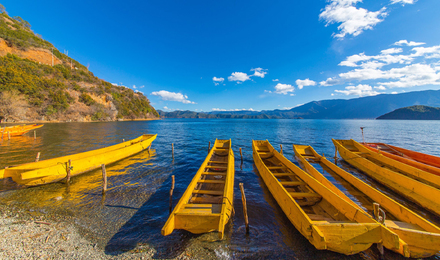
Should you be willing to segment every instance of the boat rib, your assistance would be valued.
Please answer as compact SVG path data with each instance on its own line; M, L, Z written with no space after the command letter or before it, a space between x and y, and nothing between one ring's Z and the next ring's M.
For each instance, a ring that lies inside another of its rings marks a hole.
M161 231L164 236L171 234L174 229L183 229L196 234L217 231L221 240L224 236L224 228L231 216L233 208L233 190L235 169L234 168L234 155L231 146L231 140L216 140L213 147L169 217Z
M398 235L400 245L398 250L389 245L393 243L386 240L390 237L384 236L384 246L406 257L419 258L431 257L440 251L440 228L436 226L419 215L357 178L332 163L323 156L320 156L311 146L299 145L294 145L295 155L307 172L329 188L329 185L334 187L311 163L318 164L327 172L334 177L341 177L340 182L356 200L358 204L349 199L359 209L366 208L370 216L374 216L372 204L374 202L380 203L381 207L386 210L386 219L384 223L385 228Z
M364 148L360 151L353 140L338 140L332 139L335 146L341 157L348 163L357 168L376 180L403 196L430 211L440 216L440 190L432 186L414 179L402 173L397 171L393 168L389 167L385 164L376 164L377 160L370 161L371 157L364 158L362 155L367 155L370 153L363 152L368 149Z
M70 173L72 177L94 169L100 168L102 164L110 164L140 152L148 148L155 139L157 135L143 135L138 138L111 146L86 152L30 163L20 165L0 170L0 179L11 177L16 183L27 186L35 186L59 181L66 178L68 170L68 161L71 161Z
M348 255L355 254L368 249L372 244L381 242L384 230L379 223L374 220L364 212L355 207L346 201L288 160L274 149L267 140L263 141L253 140L253 157L257 168L265 184L288 218L301 234L305 237L318 249L325 249ZM394 239L394 246L399 247L398 235L390 234Z

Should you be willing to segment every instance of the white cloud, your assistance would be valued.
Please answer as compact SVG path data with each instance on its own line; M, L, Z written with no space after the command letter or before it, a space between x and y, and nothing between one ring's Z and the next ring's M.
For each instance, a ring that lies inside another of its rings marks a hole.
M305 86L315 86L316 84L316 82L307 78L308 79L303 80L297 79L296 82L295 82L298 87L298 89L302 89Z
M168 107L166 106L164 106L163 109L168 110Z
M391 94L398 94L398 92L391 92Z
M279 94L283 94L285 95L289 93L294 91L294 86L293 86L289 84L285 84L279 83L273 88L275 88L275 92L273 93Z
M171 92L163 90L156 92L152 92L151 95L153 95L161 97L162 100L170 101L174 101L181 102L185 104L195 104L197 103L188 100L188 96L180 93Z
M138 88L144 88L146 86L143 85Z
M403 51L402 48L391 48L383 50L380 52L383 54L392 54L401 53Z
M216 86L222 83L223 83L224 79L225 78L219 77L221 78L213 77L213 79L212 79L214 83Z
M420 42L416 42L412 41L408 42L407 40L401 40L399 41L394 43L393 45L402 46L404 45L409 46L416 46L423 45L426 43Z
M394 68L386 72L391 78L398 79L398 81L384 82L378 83L391 88L399 87L397 88L404 88L417 86L430 85L440 85L440 73L436 73L436 69L426 64L414 64L400 68Z
M400 3L403 5L408 4L414 4L414 3L418 1L416 0L391 0L391 4L395 4Z
M134 85L131 87L134 89L138 88Z
M265 74L267 74L267 70L266 69L258 68L254 68L256 69L251 69L251 71L254 71L254 74L250 76L255 76L263 78L265 77Z
M371 86L364 84L360 84L357 86L349 86L345 87L345 90L335 90L335 92L340 93L347 95L354 95L362 97L365 96L372 96L380 94L380 92L374 91Z
M271 81L277 82L280 80L278 79L274 79Z
M250 76L245 73L241 72L235 72L231 74L232 75L228 77L229 82L230 81L234 81L243 82L247 80L250 80Z
M324 10L320 13L319 18L324 20L327 23L326 26L330 24L336 23L340 24L338 27L339 33L334 35L335 37L342 38L349 34L356 36L363 32L365 30L371 29L377 24L383 21L381 18L385 17L387 15L386 8L384 7L378 11L374 12L361 8L356 8L354 5L358 2L362 2L362 0L330 0L330 4L327 5Z
M381 85L382 86L375 86L374 89L382 90L386 90L386 88L385 87Z
M322 86L331 86L336 85L340 83L340 80L339 80L332 78L328 78L324 81L321 81L319 84Z
M412 50L416 52L410 55L410 56L415 57L426 56L424 57L429 59L434 58L440 58L440 45L436 45L438 46L426 47L414 47Z

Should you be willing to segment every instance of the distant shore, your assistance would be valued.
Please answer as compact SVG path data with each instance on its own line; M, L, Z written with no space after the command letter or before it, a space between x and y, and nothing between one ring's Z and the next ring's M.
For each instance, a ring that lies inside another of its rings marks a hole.
M160 120L163 118L148 118L144 119L126 119L122 120L106 121L44 121L40 120L30 121L26 121L6 122L0 122L2 124L31 124L35 123L39 124L50 123L88 123L107 122L115 122L134 121L149 121Z

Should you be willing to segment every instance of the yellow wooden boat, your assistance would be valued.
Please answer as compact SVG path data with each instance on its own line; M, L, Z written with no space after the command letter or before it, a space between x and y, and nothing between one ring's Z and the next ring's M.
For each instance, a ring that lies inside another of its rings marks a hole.
M372 206L373 202L379 203L382 208L386 210L386 218L383 225L399 236L399 250L391 249L401 254L406 257L419 258L431 257L440 251L440 229L436 226L419 215L357 178L332 163L323 156L320 156L311 146L299 145L294 145L295 155L307 171L310 174L318 180L325 179L322 183L329 188L328 183L333 187L336 187L324 177L321 173L310 164L309 161L320 164L322 168L333 176L338 176L342 177L341 183L346 187L349 193L354 196L358 204L350 200L357 207L361 209L365 208L371 216L375 214ZM386 248L390 243L384 242Z
M348 163L357 168L386 186L403 196L438 215L440 215L440 190L432 186L414 179L400 172L396 171L396 169L385 164L381 164L374 158L369 156L369 153L365 153L366 148L357 143L353 140L338 140L332 139L335 146L341 157Z
M68 161L71 160L70 173L72 177L91 170L99 168L103 164L109 164L115 162L132 155L140 152L148 148L155 139L157 135L143 135L138 138L108 147L81 153L45 160L37 162L29 163L0 170L0 179L10 177L18 184L29 186L35 186L59 181L66 178L68 169Z
M43 126L43 124L34 124L32 125L20 125L8 127L0 128L0 137L3 136L3 138L7 137L8 135L12 137L13 136L19 136L24 134L32 130L39 128Z
M420 169L427 172L440 176L440 157L433 156L431 155L413 151L383 143L362 143L365 147L375 152L383 155L390 158L412 166Z
M389 246L397 249L399 245L399 239L397 235L389 232L364 212L346 201L288 160L274 149L267 140L263 141L253 140L253 158L260 175L271 193L288 218L301 234L305 237L318 249L325 249L348 255L355 254L367 249L374 243L381 243L384 236L391 236L385 241L393 241Z
M233 209L233 199L234 177L235 173L234 164L234 155L231 146L231 140L216 140L214 145L176 206L170 215L161 232L165 236L171 234L174 229L183 229L196 234L217 231L220 239L223 239L224 233L224 228L231 216Z

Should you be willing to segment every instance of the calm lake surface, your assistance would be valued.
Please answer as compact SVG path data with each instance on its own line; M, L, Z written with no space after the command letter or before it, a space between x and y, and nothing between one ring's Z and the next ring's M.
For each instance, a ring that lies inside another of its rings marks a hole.
M440 121L339 120L271 120L167 119L155 121L112 122L98 123L54 123L37 130L37 140L33 136L33 132L10 140L0 140L0 168L34 161L37 153L41 151L41 160L77 153L108 146L146 134L159 134L152 145L151 154L146 151L111 165L107 166L109 189L104 198L101 192L102 176L100 169L73 178L69 188L66 184L58 183L23 189L19 189L9 181L0 181L0 199L2 203L22 207L31 211L62 214L74 217L76 224L83 228L87 237L102 246L108 255L118 255L138 247L157 249L154 258L173 258L185 251L195 252L192 258L245 259L380 259L379 253L374 244L368 251L352 256L346 256L331 252L317 250L295 229L276 202L261 179L252 159L252 140L269 140L276 149L283 145L284 156L296 163L293 151L292 144L311 144L318 153L333 157L335 150L330 138L362 140L360 127L364 127L365 142L382 142L425 153L440 156L440 140L439 135ZM231 139L236 161L234 200L235 214L227 226L224 241L217 241L217 234L196 235L176 229L170 236L163 237L160 232L169 215L169 191L171 184L171 175L175 175L176 181L173 198L174 207L207 155L209 141L213 144L216 139ZM389 191L340 160L338 164L439 225L440 219ZM250 236L245 235L243 212L239 183L244 183L247 201L250 226ZM393 252L386 250L386 258L391 259L404 259ZM240 165L239 147L243 149L244 164ZM171 151L172 142L175 150L174 160ZM338 180L330 177L331 181L338 185Z

